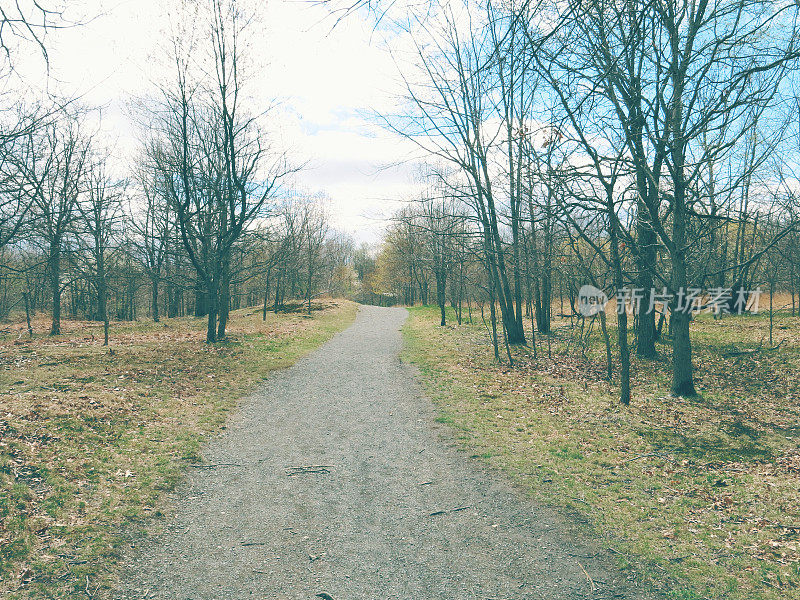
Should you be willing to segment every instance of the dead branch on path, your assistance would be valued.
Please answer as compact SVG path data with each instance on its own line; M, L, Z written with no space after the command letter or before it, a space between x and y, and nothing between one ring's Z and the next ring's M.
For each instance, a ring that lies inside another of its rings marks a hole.
M590 585L591 592L593 593L595 592L597 588L595 583L586 570L580 562L576 561L586 577Z
M441 510L430 513L430 516L436 516L458 512L471 508L471 506L463 506L452 509Z
M285 472L289 476L318 473L330 473L330 471L333 467L329 465L309 465L305 466L286 467Z

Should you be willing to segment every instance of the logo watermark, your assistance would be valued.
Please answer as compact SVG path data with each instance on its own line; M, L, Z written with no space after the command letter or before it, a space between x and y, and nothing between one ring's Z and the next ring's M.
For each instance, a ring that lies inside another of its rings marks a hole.
M655 311L663 313L678 312L695 315L703 313L712 313L717 316L725 314L757 314L759 309L759 301L762 291L759 287L753 290L727 288L719 287L704 289L697 287L680 288L674 293L665 288L651 288L646 295L645 288L623 287L615 292L617 313L620 314L624 311L629 314L650 314ZM605 312L609 299L604 291L591 285L585 285L580 288L578 295L578 310L584 316L594 316L601 312Z
M578 305L579 311L583 316L590 317L594 316L601 312L605 312L605 307L609 300L604 291L591 285L585 285L580 288L578 296Z

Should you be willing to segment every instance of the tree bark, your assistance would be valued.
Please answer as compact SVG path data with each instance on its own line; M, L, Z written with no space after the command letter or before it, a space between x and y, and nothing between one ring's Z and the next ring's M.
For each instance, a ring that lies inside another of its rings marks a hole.
M206 343L215 343L217 340L217 324L218 308L217 304L218 300L218 295L216 290L210 290L208 293L208 303L207 326L207 330Z
M637 233L639 249L638 257L639 263L639 271L637 279L637 285L643 292L637 323L637 339L636 350L637 356L644 358L653 358L657 356L655 344L656 338L655 311L645 310L649 307L653 284L652 268L654 269L656 261L656 235L652 228L646 215L648 210L640 199L637 217ZM647 189L647 181L640 184Z
M159 309L158 301L159 297L159 281L157 277L151 277L151 285L153 321L157 324L160 320Z
M267 308L270 295L270 282L271 270L272 266L271 263L268 267L266 275L265 287L263 307L262 317L262 321L266 321Z
M222 259L221 270L220 285L218 295L218 326L217 339L223 339L226 334L226 330L230 309L230 288L231 284L230 269L230 257L226 256Z
M50 335L61 335L61 284L60 257L61 259L60 241L52 241L50 248L48 266L52 299L52 319Z
M28 333L30 338L33 338L33 331L31 323L31 315L29 294L26 290L23 295L26 317L26 321Z
M439 269L438 268L436 273L437 293L437 302L440 309L440 326L444 327L446 323L446 274Z

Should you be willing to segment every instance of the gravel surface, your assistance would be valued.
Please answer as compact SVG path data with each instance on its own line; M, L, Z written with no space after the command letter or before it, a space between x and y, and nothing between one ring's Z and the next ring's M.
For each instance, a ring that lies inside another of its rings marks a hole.
M408 313L403 309L362 307L355 324L296 365L272 376L265 386L244 403L227 428L204 452L207 468L193 468L173 498L162 534L137 542L123 562L122 580L115 599L161 598L186 600L307 599L324 592L336 600L400 599L409 600L481 600L650 598L613 567L613 557L580 532L580 524L556 511L524 500L500 475L455 449L448 427L435 425L435 410L416 385L413 369L400 362L401 337L399 330Z

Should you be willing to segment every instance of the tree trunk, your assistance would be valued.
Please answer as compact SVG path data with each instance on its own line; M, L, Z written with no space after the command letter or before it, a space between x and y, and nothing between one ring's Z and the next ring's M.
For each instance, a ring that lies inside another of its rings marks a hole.
M549 333L549 311L546 311L543 300L542 282L544 274L538 258L539 252L537 241L536 228L533 223L530 228L530 256L532 264L533 294L533 302L537 330L542 333ZM531 218L533 219L534 211L532 200L529 195L528 201Z
M522 287L521 276L520 241L519 213L518 202L512 201L517 207L512 213L512 236L513 258L513 268L515 315L515 324L522 339L521 343L525 343L522 308Z
M207 293L202 287L202 286L199 282L195 290L195 316L198 317L206 316L208 314L209 300Z
M151 278L151 286L153 313L153 320L156 324L160 321L158 300L159 298L159 279L155 276Z
M620 353L620 400L623 405L629 406L631 397L630 374L630 356L628 344L627 323L627 314L624 308L617 306L618 320L618 342ZM619 242L619 223L613 200L613 188L606 188L607 195L606 204L610 226L610 247L614 277L614 283L617 289L622 289L624 282L623 268Z
M623 310L621 314L618 314L618 342L620 349L620 365L621 369L620 380L620 399L623 405L628 406L630 403L631 394L630 383L630 357L628 345L627 328L627 313Z
M670 321L672 337L673 365L672 393L677 396L696 396L696 390L694 385L690 333L691 314L685 306L683 310L675 310L677 307L673 298L673 308ZM685 215L683 209L684 191L683 186L676 186L674 228L673 243L675 247L673 254L673 273L672 282L675 292L686 289L687 283L687 269L685 259Z
M306 285L306 302L307 314L311 315L312 311L312 306L311 306L313 287L313 280L314 272L312 267L311 246L309 242L309 256L308 271Z
M109 342L109 322L107 306L107 286L103 252L101 248L98 252L96 285L98 308L98 317L102 320L104 327L104 346L108 346Z
M653 358L657 355L655 345L656 338L655 311L648 311L653 285L652 269L656 266L656 235L646 216L648 210L640 200L637 219L637 233L639 248L639 273L637 279L637 287L644 291L637 317L637 341L636 350L637 356L644 358Z
M271 269L272 265L270 264L268 267L266 275L265 287L263 307L262 317L262 321L266 321L267 308L270 295L270 281Z
M230 257L226 256L222 262L218 305L217 309L218 313L218 326L217 339L223 339L226 334L226 330L230 309L230 289L231 285L230 268Z
M672 393L677 396L692 396L696 395L693 379L693 373L691 355L690 326L690 314L679 311L675 311L672 315L670 320L672 327L673 345L673 370Z
M504 339L511 345L525 344L524 332L516 320L514 303L502 255L501 240L495 224L486 223L488 230L485 246L488 251L491 275L495 285L494 289L498 297L505 335Z
M435 275L436 276L437 298L437 303L440 309L440 326L444 327L446 324L446 273L443 272L441 268L437 268Z
M497 330L497 323L495 303L494 284L490 277L490 292L489 299L491 328L492 338L495 360L499 361L499 348Z
M599 315L600 319L601 329L605 346L607 367L607 380L610 381L613 379L612 354L611 349L611 344L607 328L605 311L600 311Z
M273 312L277 315L280 305L280 298L282 277L282 273L279 273L276 281L275 298L273 306Z
M696 390L694 385L690 333L691 314L686 310L673 310L671 318L672 332L673 368L672 393L677 396L696 396ZM685 211L685 185L675 185L675 203L673 233L673 289L676 293L687 288L687 270L685 254Z
M208 295L207 332L206 343L215 343L217 340L217 318L218 314L217 299L218 290L209 290Z
M60 249L60 240L51 244L48 263L52 301L52 321L50 335L61 335L61 294Z
M552 289L551 264L546 260L541 272L540 305L537 310L537 320L539 331L545 333L549 333L551 328Z
M687 249L687 197L688 185L685 175L686 141L682 134L683 130L683 96L685 72L676 70L671 73L673 85L673 98L669 118L669 126L672 132L670 152L672 163L673 204L672 237L670 251L672 262L672 291L676 294L687 289L688 281L688 273L686 261ZM673 367L672 393L677 396L696 396L696 390L694 385L690 331L691 314L686 306L683 310L673 310L671 318L672 331ZM677 303L673 297L673 307Z
M26 317L26 322L29 335L30 338L33 338L33 330L31 324L30 300L27 290L23 295Z
M775 281L773 277L769 282L770 288L769 318L769 346L773 346L773 331L774 319L773 300L775 292Z

